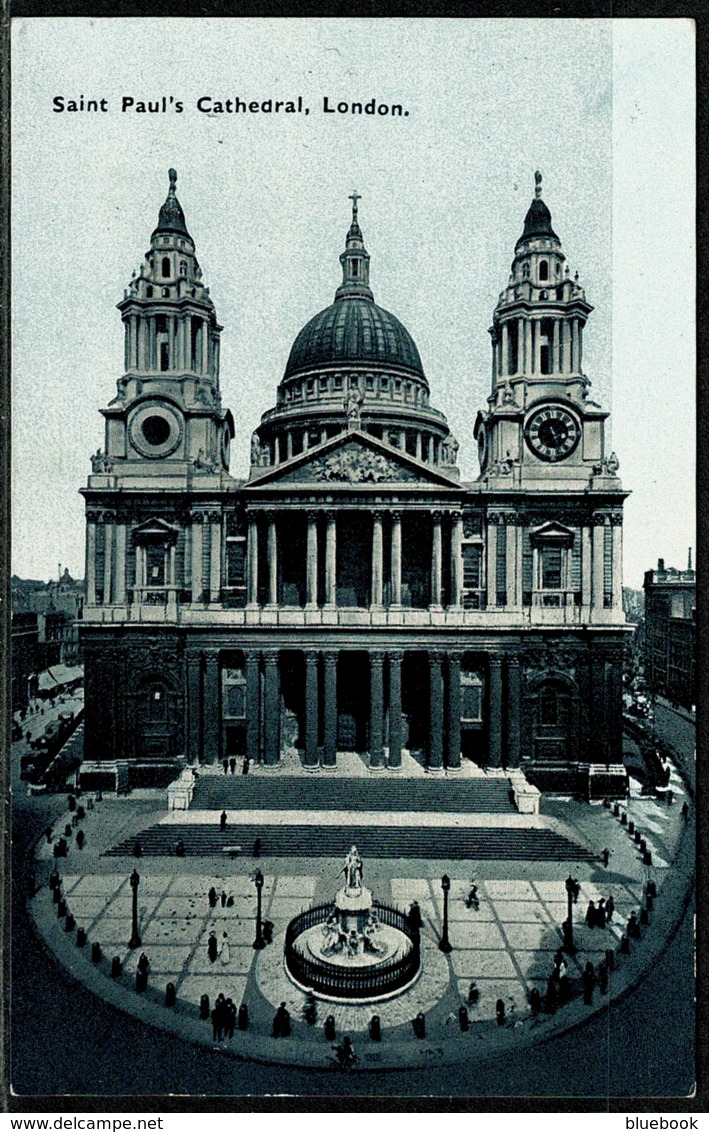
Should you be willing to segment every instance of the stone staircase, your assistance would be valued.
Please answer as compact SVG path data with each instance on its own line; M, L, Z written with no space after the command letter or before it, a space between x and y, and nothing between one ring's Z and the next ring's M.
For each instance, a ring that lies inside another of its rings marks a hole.
M510 796L510 784L506 778L463 778L459 779L322 777L284 776L203 775L196 780L190 810L296 810L411 813L475 813L508 814L517 812Z
M507 860L572 861L593 860L595 856L584 847L549 829L494 826L486 827L460 827L402 826L393 823L386 827L350 825L343 814L343 823L324 827L316 825L283 825L231 824L222 832L218 824L174 823L153 825L137 835L144 856L173 856L178 839L184 842L186 856L217 856L227 860L229 849L235 855L251 858L255 839L260 838L260 855L280 857L341 857L349 845L356 844L363 858L405 858L459 860ZM129 856L133 853L136 837L130 837L110 848L105 856Z

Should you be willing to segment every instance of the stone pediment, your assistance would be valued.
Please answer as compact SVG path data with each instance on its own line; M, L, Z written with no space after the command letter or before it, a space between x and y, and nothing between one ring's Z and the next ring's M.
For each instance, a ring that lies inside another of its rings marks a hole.
M439 468L422 462L366 433L348 431L273 468L264 469L248 487L304 484L343 485L351 484L358 486L389 484L427 485L460 489L459 485Z
M572 542L574 537L574 533L572 529L557 521L548 521L533 529L530 533L530 538L533 540L553 542L561 543Z
M159 517L155 517L145 521L133 529L133 538L159 538L172 539L176 538L179 533L179 527Z

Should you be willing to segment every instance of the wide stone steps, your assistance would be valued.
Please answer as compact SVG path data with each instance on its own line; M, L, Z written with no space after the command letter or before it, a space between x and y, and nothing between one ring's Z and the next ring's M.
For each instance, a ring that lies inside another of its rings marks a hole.
M510 797L510 788L507 779L463 778L459 780L419 778L383 778L275 776L237 776L202 775L196 782L190 809L198 810L243 810L247 809L302 810L325 810L462 813L515 813L516 809Z
M173 856L177 840L183 840L186 856L217 856L228 861L226 850L240 848L240 856L251 857L255 839L260 838L260 856L291 857L341 857L351 844L356 844L363 858L412 858L458 860L534 860L545 861L594 860L594 855L584 847L550 829L485 827L379 827L342 824L325 828L317 826L231 824L222 832L217 824L204 825L169 823L152 826L110 848L105 856L131 856L138 840L144 856Z

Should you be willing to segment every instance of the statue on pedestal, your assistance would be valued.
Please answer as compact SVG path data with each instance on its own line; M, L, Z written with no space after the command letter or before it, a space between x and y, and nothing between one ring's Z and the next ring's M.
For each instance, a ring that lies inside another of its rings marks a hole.
M339 875L345 874L346 882L346 888L358 891L362 888L363 865L356 847L353 844L346 858L342 869Z

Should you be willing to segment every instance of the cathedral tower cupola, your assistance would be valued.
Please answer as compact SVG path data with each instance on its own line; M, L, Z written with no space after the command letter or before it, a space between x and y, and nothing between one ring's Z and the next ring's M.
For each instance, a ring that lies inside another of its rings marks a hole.
M151 235L150 247L138 274L134 276L120 306L125 329L125 377L165 375L170 377L190 375L219 387L219 340L221 329L217 322L215 309L195 254L195 246L186 224L184 213L176 194L177 172L170 168L168 195L160 210L157 225Z
M538 170L535 174L535 194L526 215L522 234L517 241L508 284L500 295L490 330L493 349L492 395L500 388L522 382L542 383L553 377L569 384L588 384L582 370L582 343L584 326L591 310L577 276L571 278L559 238L553 228L551 214L542 197L542 174Z
M358 223L358 210L357 203L360 196L355 190L350 198L353 202L352 213L352 221L346 239L346 248L339 258L343 271L343 280L336 293L336 301L352 297L356 297L373 301L373 295L369 285L369 265L370 257L364 245L362 233Z

